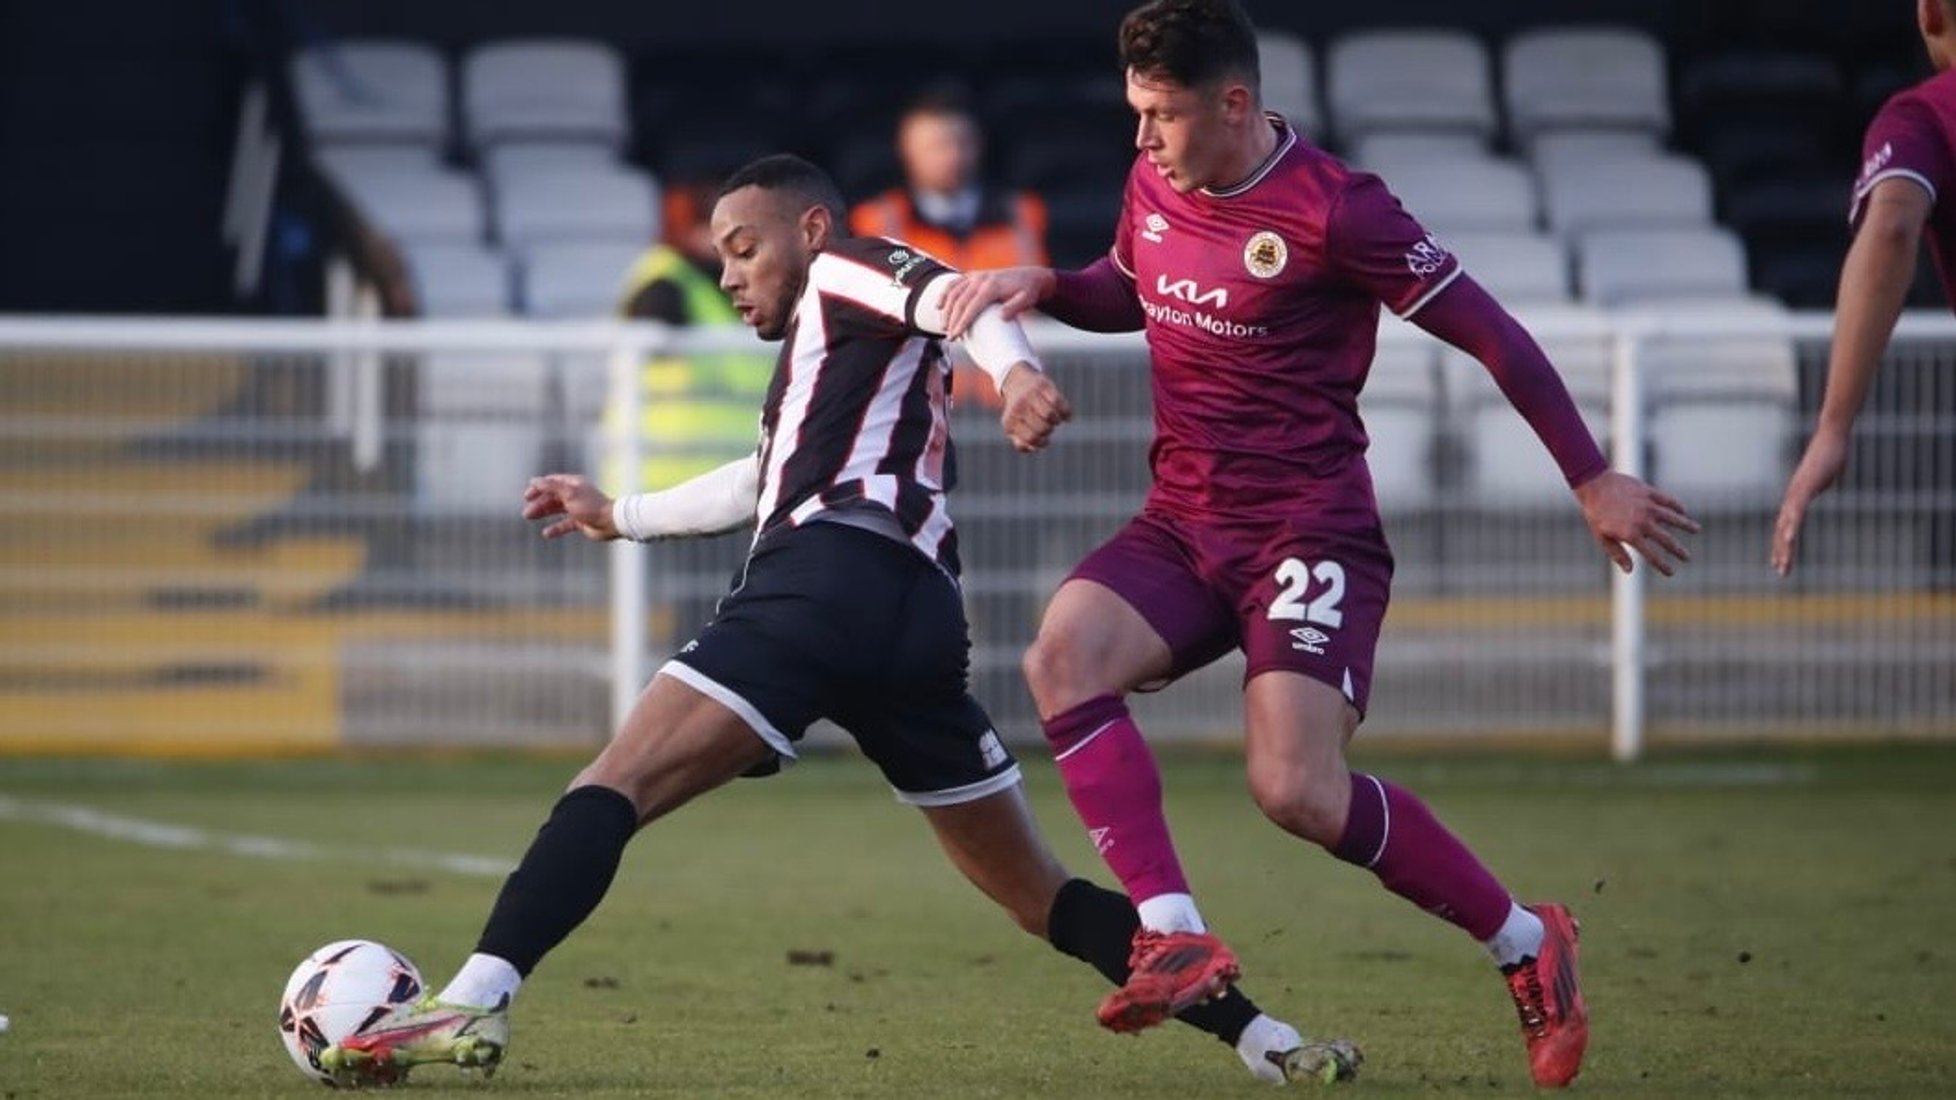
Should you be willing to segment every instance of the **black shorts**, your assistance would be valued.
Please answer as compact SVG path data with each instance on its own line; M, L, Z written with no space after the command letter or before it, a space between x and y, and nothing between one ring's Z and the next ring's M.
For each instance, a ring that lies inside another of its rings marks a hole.
M869 531L836 523L816 522L768 536L746 565L742 582L723 600L713 621L661 669L733 710L785 761L796 758L795 744L814 720L828 718L846 730L883 773L901 801L920 806L952 805L983 797L1018 783L1019 767L1000 741L986 713L968 692L969 631L957 585L916 549Z

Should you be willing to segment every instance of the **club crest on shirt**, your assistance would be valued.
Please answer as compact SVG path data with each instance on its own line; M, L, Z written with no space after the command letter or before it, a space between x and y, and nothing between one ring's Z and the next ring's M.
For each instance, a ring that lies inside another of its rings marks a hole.
M1141 237L1154 243L1163 243L1162 234L1169 228L1169 224L1165 218L1157 212L1151 212L1144 221L1144 227Z
M1272 278L1281 272L1287 264L1288 256L1287 246L1281 237L1273 231L1264 230L1256 233L1250 237L1244 249L1243 258L1246 269L1253 276L1264 279Z

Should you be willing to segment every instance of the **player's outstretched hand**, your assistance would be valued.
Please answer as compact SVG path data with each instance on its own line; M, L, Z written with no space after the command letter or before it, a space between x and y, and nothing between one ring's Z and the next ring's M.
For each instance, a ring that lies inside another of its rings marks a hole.
M1773 529L1769 563L1781 578L1790 574L1797 557L1799 539L1806 512L1812 501L1835 484L1845 468L1848 451L1846 434L1822 427L1811 439L1789 483Z
M1058 425L1070 419L1072 414L1070 403L1051 378L1042 371L1023 362L1014 364L1008 371L1001 387L1002 410L1001 426L1017 451L1026 454L1043 448Z
M1588 525L1609 558L1626 574L1633 569L1632 548L1649 564L1667 577L1674 573L1675 563L1687 562L1691 555L1672 532L1696 533L1701 529L1678 501L1635 478L1615 471L1606 471L1576 488L1575 492Z
M578 531L594 541L612 540L620 536L613 522L612 500L583 476L570 474L551 474L531 479L525 491L523 516L527 521L559 517L542 528L541 535L550 540Z
M980 313L993 304L999 304L1003 318L1010 320L1034 307L1050 292L1054 278L1052 269L1028 266L984 271L965 272L949 285L942 300L946 335L961 339Z

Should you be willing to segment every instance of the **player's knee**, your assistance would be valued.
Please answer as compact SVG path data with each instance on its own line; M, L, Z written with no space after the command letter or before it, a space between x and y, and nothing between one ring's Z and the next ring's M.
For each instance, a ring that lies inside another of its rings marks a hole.
M1302 769L1252 773L1250 780L1252 796L1259 808L1271 821L1292 834L1327 847L1336 844L1343 830L1346 807L1336 795L1330 776Z
M1023 654L1021 665L1029 689L1042 715L1057 714L1097 694L1088 680L1087 667L1076 639L1068 632L1042 630Z

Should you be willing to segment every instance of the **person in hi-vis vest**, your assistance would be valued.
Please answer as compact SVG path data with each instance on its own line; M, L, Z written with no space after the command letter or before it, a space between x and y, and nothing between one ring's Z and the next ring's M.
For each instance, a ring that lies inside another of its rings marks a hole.
M958 270L987 270L1001 267L1048 264L1045 205L1030 191L1009 192L985 186L981 169L983 139L978 120L961 95L948 86L922 94L905 108L897 123L896 144L906 183L857 204L849 214L855 234L896 238ZM989 378L951 348L954 356L954 397L998 407L998 396Z
M638 492L664 489L739 458L757 447L759 410L773 371L774 356L758 352L726 352L683 356L653 356L641 366L640 444L642 459ZM703 216L716 189L711 183L676 183L666 190L666 242L650 247L626 273L619 309L625 317L683 326L709 325L740 326L740 318L718 285L718 263ZM602 479L608 492L616 492L622 480L614 464L606 464ZM618 414L607 408L607 430Z

